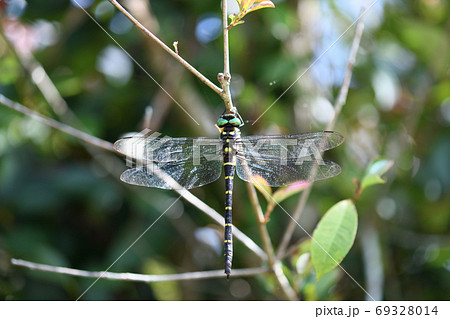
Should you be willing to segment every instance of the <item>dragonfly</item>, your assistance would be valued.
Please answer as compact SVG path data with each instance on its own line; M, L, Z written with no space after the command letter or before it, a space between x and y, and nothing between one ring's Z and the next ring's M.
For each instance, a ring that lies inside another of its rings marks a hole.
M232 224L232 198L235 172L240 179L247 182L274 187L288 186L299 181L311 182L333 177L341 173L341 166L331 161L322 159L321 154L325 151L339 146L345 140L341 134L331 131L311 132L289 135L264 135L242 136L240 129L244 124L238 113L226 113L221 115L216 124L219 131L219 138L198 137L162 138L157 134L143 134L122 138L115 142L114 147L117 151L133 159L135 166L122 173L121 180L129 184L164 189L191 189L211 183L219 179L223 168L225 179L224 267L226 276L230 277L233 257Z

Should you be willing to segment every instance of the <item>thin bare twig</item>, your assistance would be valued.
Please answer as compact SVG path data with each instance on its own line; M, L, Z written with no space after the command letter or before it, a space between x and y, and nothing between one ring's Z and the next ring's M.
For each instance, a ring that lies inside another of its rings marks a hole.
M131 273L121 273L97 271L87 271L71 268L54 266L32 262L20 259L11 258L11 264L20 267L47 272L64 274L72 276L90 278L97 278L101 277L103 279L129 281L144 282L148 283L153 282L178 281L183 280L193 280L215 278L223 278L223 270L217 270L193 272L175 274L157 275L150 275ZM267 267L259 267L257 268L253 268L233 269L233 277L237 277L252 276L268 272Z
M15 102L0 94L0 103L6 106L30 117L36 120L41 123L49 126L75 137L80 140L89 144L103 149L109 151L114 151L113 144L107 141L98 138L81 131L70 126L57 121L43 115L37 112L30 109L19 103Z
M122 13L138 28L154 41L192 73L215 92L221 96L222 90L208 79L201 73L191 65L178 54L163 42L155 35L144 26L135 18L123 7L115 0L107 0L114 6Z
M355 34L354 36L349 58L347 64L346 73L344 79L334 106L335 113L332 121L327 125L326 130L332 130L335 124L337 119L341 112L342 108L346 101L352 75L353 68L357 53L360 43L364 27L363 19L365 14L361 14L357 24ZM306 205L314 183L312 181L302 193L296 208L292 216L292 218L284 234L277 251L277 259L283 259L294 231L298 227L297 222L302 214ZM364 13L368 10L362 12Z
M235 114L237 111L233 105L230 88L231 78L229 56L229 52L228 25L227 4L227 0L222 0L222 13L223 35L224 65L224 69L223 73L219 73L218 80L222 87L222 92L221 96L225 104L226 109L227 113L231 114Z
M228 0L224 0L223 2L222 0L222 17L223 37L223 41L224 49L223 47L224 53L224 74L230 74L229 50L228 29L228 19L227 10L228 12L227 5Z

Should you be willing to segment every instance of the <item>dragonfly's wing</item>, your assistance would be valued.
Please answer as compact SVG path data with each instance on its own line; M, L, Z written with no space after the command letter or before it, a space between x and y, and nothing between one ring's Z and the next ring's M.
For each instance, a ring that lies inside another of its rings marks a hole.
M135 185L165 189L174 189L166 177L169 176L183 188L190 189L205 185L217 180L221 176L222 166L222 160L209 160L202 156L197 163L191 158L176 161L150 164L126 170L121 176L121 180L127 183Z
M244 136L238 144L238 150L239 154L249 159L253 157L256 158L302 158L305 160L311 160L320 158L320 153L338 146L342 143L344 139L342 135L336 132L326 131L322 132L313 132L290 135L262 136Z
M149 161L162 163L194 158L205 157L213 160L220 155L221 149L221 143L219 139L202 137L198 138L156 138L152 135L149 136L137 135L130 137L122 138L115 142L114 147L117 151L133 159L140 161Z
M286 186L299 181L314 181L329 178L340 174L341 170L340 166L332 161L322 160L321 161L311 160L298 161L294 158L281 159L269 158L261 158L257 160L254 158L250 160L237 155L237 166L236 171L238 176L245 181L255 183L263 183L268 186L277 187Z

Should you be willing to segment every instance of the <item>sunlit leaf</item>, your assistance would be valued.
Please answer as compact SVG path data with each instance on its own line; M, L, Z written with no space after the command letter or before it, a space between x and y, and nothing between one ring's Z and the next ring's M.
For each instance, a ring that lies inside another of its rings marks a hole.
M233 22L233 26L234 26L245 23L245 21L244 20L240 20L238 21L234 23Z
M339 202L329 209L318 224L313 234L313 240L311 244L311 253L312 261L316 272L317 282L325 274L337 266L344 258L352 246L356 235L357 227L357 214L355 206L351 200L344 200Z
M231 14L229 17L230 21L230 23L228 27L227 28L229 29L234 26L244 23L244 22L242 19L241 21L239 16L235 14Z
M232 27L245 22L242 20L246 14L260 9L267 8L275 8L275 5L271 2L273 1L253 0L237 0L238 5L240 10L238 14L236 15L230 15L229 17L231 21L227 28L228 29L232 28Z
M252 6L255 1L256 0L242 0L242 7L241 11L244 11L246 13L247 10Z
M255 11L260 9L267 8L275 8L275 5L270 1L261 1L261 2L256 4L247 11L247 13Z

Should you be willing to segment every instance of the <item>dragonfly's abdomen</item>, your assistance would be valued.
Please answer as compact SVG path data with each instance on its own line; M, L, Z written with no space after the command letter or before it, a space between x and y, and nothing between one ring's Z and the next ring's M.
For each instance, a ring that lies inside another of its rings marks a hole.
M236 150L235 141L240 131L234 127L225 127L221 134L221 136L223 143L223 160L225 180L225 220L224 243L225 271L227 278L230 276L231 272L233 252L232 233L232 201L233 185L236 163Z

